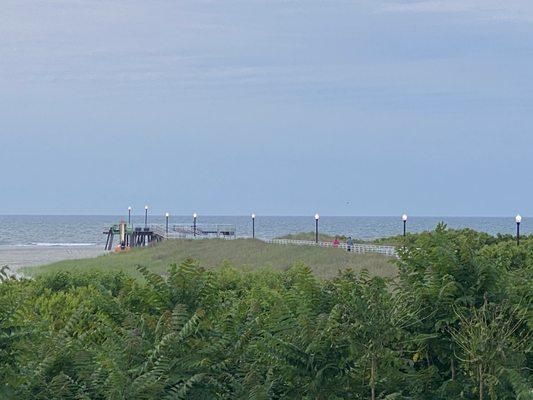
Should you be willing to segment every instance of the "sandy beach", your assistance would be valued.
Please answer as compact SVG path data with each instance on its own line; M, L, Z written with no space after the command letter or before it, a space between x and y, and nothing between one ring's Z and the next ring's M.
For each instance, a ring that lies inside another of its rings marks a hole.
M24 246L13 246L8 245L4 246L0 246L0 266L7 265L11 271L16 272L23 267L33 267L43 265L63 260L72 259L91 258L107 253L101 246L36 246L32 245Z

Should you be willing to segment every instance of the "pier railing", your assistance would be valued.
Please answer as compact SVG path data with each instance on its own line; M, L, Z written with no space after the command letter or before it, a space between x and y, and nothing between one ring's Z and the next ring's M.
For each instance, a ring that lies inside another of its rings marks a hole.
M179 224L169 225L168 231L166 225L162 224L150 225L150 229L156 234L166 239L202 239L211 238L234 239L236 230L234 225L222 224L199 224L195 226L187 224Z

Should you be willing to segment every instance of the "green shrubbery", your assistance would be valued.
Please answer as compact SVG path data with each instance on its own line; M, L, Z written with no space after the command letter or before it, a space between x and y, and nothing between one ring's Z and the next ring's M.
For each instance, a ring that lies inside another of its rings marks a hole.
M525 239L519 248L510 238L495 238L468 230L454 231L440 226L433 232L408 236L400 249L399 278L391 280L346 271L333 280L319 280L302 264L284 272L262 271L242 273L227 267L216 270L203 270L191 259L171 268L165 278L140 267L146 282L141 283L121 274L58 273L23 282L8 280L0 285L0 396L11 399L231 399L456 399L460 398L525 399L533 398L530 372L533 367L531 349L533 266L533 239Z

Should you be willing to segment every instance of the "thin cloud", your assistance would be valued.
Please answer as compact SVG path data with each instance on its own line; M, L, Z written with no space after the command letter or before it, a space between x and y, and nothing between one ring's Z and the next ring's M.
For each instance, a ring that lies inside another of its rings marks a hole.
M404 13L457 14L464 14L478 19L487 20L516 21L529 22L533 22L533 2L520 0L508 0L504 1L500 0L423 0L411 2L399 1L388 2L382 5L379 9L380 12L391 13Z

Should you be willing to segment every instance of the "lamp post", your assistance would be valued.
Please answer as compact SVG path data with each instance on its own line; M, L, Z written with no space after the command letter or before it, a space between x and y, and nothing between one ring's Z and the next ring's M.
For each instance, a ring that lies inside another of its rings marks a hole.
M131 214L132 208L130 205L128 208L128 225L131 225Z
M145 205L145 228L149 227L148 226L147 221L148 223L148 205Z
M318 244L319 234L319 218L320 218L319 214L315 214L315 243Z
M403 235L405 238L406 234L406 225L408 218L409 217L405 214L402 215L403 227Z
M519 246L520 242L520 226L522 218L519 214L515 217L516 225L516 236L517 246Z
M165 214L166 222L166 234L168 238L169 228L169 218L170 214L168 212Z
M256 217L254 213L253 212L251 216L252 220L252 238L255 238L255 217Z
M197 219L197 215L195 212L193 215L193 234L195 238L196 236L197 232L196 225Z

